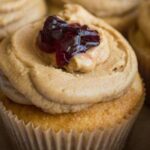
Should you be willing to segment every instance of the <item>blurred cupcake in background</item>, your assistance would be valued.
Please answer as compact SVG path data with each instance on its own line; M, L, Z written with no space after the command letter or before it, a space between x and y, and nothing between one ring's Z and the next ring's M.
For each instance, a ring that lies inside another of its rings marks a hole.
M76 3L81 5L91 12L94 15L103 19L108 23L120 31L123 32L127 31L128 27L134 22L137 15L138 10L138 6L140 2L140 0L101 0L91 0L93 1L85 0L49 0L49 6L50 13L56 12L57 11L62 8L63 4L68 3Z
M45 1L43 0L6 0L1 0L0 3L0 40L16 31L19 28L24 25L37 20L44 16L46 13L46 8Z
M147 90L147 101L150 105L150 1L146 1L146 0L141 4L139 11L140 10L138 19L136 24L129 30L129 40L135 51L137 55L139 62L139 64L140 70L142 74L144 79L145 79Z

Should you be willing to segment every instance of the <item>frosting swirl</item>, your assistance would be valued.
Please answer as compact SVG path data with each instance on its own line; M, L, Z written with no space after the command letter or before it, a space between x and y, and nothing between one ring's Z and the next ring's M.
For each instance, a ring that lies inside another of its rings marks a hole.
M85 24L98 31L102 39L101 47L97 47L88 51L84 54L77 55L73 59L77 65L67 69L80 70L86 70L83 60L80 59L86 55L93 55L92 64L96 64L92 69L87 67L89 71L82 71L85 73L79 73L75 72L71 73L54 67L52 64L47 61L47 56L43 55L39 55L40 51L36 44L37 35L42 26L43 21L26 26L18 31L9 39L7 39L1 44L0 49L0 68L3 73L8 79L3 79L1 74L1 80L9 82L8 86L25 98L20 101L16 100L16 102L34 105L49 113L60 113L75 112L92 105L96 103L112 100L122 95L130 87L137 72L137 61L134 53L132 49L120 34L104 22L101 20L94 17L81 7L77 5L67 5L64 11L59 14L60 17L69 22L76 22L81 24ZM9 96L4 88L4 83L0 82L2 90ZM88 60L85 56L86 62ZM68 64L71 65L72 61ZM95 59L97 55L98 59ZM77 67L78 65L83 67Z
M43 0L31 0L33 1L27 0L7 0L0 0L0 39L1 39L12 33L18 29L20 27L24 25L29 23L30 22L35 21L39 19L45 15L46 13L46 8L45 4ZM32 11L32 15L30 15L31 13Z

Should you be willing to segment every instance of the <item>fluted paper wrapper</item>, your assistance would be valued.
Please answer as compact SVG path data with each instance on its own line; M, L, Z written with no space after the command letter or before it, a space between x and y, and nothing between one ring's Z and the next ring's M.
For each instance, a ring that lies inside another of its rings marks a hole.
M11 111L7 111L2 103L0 101L0 114L12 141L15 146L15 150L17 149L20 150L119 150L123 148L125 142L129 132L141 108L142 104L133 112L123 119L123 121L117 124L116 124L114 128L98 129L95 130L90 132L86 131L81 133L79 133L75 131L66 132L62 130L63 131L56 132L50 129L46 131L47 130L43 130L39 127L34 127L32 123L25 124L22 120L19 120L16 116L11 113Z

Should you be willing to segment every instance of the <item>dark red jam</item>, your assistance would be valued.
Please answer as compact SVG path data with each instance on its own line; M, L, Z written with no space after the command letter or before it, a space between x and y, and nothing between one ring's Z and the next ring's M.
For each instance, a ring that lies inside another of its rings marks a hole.
M75 55L77 54L86 52L90 48L98 46L100 43L100 38L98 32L94 30L89 29L88 26L85 25L81 26L81 25L77 23L69 24L56 16L50 16L45 21L43 29L40 31L38 41L38 45L42 51L46 52L47 53L51 53L55 52L56 54L56 59L58 67L62 67L67 64L68 64L70 59Z

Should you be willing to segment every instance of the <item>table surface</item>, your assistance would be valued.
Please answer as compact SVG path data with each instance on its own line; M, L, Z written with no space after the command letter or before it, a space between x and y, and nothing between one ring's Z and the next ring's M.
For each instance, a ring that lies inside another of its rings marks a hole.
M144 107L141 112L132 130L130 134L127 142L125 148L125 150L150 150L150 107L144 106ZM0 119L0 149L3 150L12 150L12 147L10 141L9 143L9 138L6 136L4 127L3 127Z

